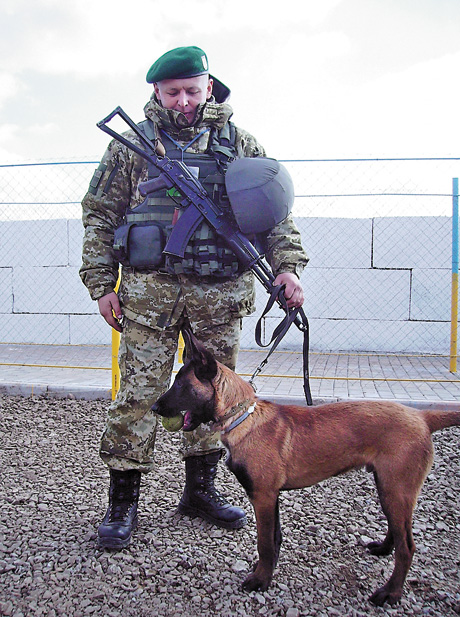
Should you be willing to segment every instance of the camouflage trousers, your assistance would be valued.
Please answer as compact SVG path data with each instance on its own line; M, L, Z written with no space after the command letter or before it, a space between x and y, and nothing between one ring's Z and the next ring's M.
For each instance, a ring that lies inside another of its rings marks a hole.
M223 323L219 323L189 318L185 307L180 317L172 326L163 329L151 327L126 319L121 337L119 353L120 387L115 401L110 405L105 428L101 440L100 455L109 467L119 470L136 469L145 473L152 469L155 439L160 418L151 411L151 406L169 387L181 328L190 324L194 333L216 357L221 362L234 369L238 353L242 318L231 316ZM222 448L218 433L212 431L208 425L202 426L192 432L183 434L181 453L183 457L205 454Z

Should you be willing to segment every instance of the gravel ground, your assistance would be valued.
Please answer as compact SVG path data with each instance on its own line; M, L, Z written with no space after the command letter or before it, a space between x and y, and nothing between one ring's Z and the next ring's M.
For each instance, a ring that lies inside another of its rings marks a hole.
M417 550L400 605L375 609L366 598L390 576L394 557L376 558L367 553L363 544L384 534L385 528L371 474L361 471L334 478L315 487L281 495L281 518L284 537L279 564L271 587L266 593L243 593L239 586L256 555L256 530L252 510L244 492L224 466L219 470L218 485L231 500L247 509L250 523L242 530L224 531L204 522L174 514L184 481L184 471L177 454L180 435L159 431L157 445L157 472L144 476L141 488L140 524L131 547L118 553L103 552L96 547L96 528L106 509L108 473L96 454L107 403L43 398L0 397L1 466L0 575L0 614L5 616L126 617L169 616L229 617L233 615L329 616L420 615L452 616L460 614L459 566L460 562L460 463L458 453L459 429L450 429L434 435L436 455L434 467L425 485L415 514L414 531Z

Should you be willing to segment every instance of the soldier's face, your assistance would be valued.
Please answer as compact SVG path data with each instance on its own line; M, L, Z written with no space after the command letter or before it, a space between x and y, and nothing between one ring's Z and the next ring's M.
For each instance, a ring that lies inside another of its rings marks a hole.
M165 109L171 109L183 113L190 124L194 121L197 107L211 97L213 81L206 75L180 79L170 79L157 82L154 86L155 93L157 98Z

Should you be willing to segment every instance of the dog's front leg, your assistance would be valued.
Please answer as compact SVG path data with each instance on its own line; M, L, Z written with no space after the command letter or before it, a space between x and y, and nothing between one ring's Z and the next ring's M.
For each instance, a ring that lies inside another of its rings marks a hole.
M257 527L257 539L259 559L253 572L247 576L243 583L243 588L247 591L259 590L264 591L269 587L278 558L282 539L279 512L278 494L263 494L252 499L252 503L255 512Z

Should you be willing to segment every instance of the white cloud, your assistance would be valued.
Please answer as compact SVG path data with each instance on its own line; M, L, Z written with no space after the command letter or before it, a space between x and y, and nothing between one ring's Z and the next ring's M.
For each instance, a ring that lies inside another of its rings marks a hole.
M17 134L19 130L19 126L15 124L11 123L6 123L4 124L0 124L0 143L4 144L4 143L16 138Z
M267 0L234 0L230 3L226 0L201 0L197 5L200 9L200 14L206 16L205 20L209 28L218 28L223 31L230 29L243 31L249 26L254 31L261 31L268 34L279 32L280 38L287 41L291 33L282 29L286 26L297 28L300 24L304 27L313 28L318 27L343 0L288 0L287 2L267 3ZM185 2L184 7L191 7L190 3Z
M23 158L13 150L15 149L10 147L14 144L20 128L15 124L9 123L0 124L0 161L4 162L13 163L20 161Z
M154 39L161 40L161 35L153 34L156 29L154 15L158 15L161 26L164 20L160 11L151 0L133 0L129 6L119 0L100 0L96 2L85 0L62 2L58 0L37 0L33 3L15 0L1 7L0 12L0 65L15 73L31 70L51 74L73 74L84 77L110 73L133 72L133 59ZM146 17L151 25L146 24Z
M376 80L370 81L357 90L349 90L343 114L349 118L348 129L353 128L358 142L377 152L390 152L394 155L423 155L427 156L456 154L460 137L459 124L457 120L460 89L457 78L460 68L460 52L414 65L405 70L387 74Z
M170 47L183 44L196 44L205 46L204 42L218 35L221 44L220 53L235 57L249 52L259 44L258 37L273 37L277 47L284 47L300 27L304 30L317 27L342 0L291 0L288 5L281 3L268 7L265 0L235 0L231 4L226 0L176 0L171 6L157 0L131 0L128 6L124 0L81 0L65 2L58 0L36 0L32 5L21 0L10 0L0 10L4 15L3 24L0 28L3 50L1 64L15 72L33 69L48 74L73 74L83 77L96 77L100 75L133 75ZM15 54L6 53L14 48Z
M244 89L241 85L235 93L236 124L249 128L267 149L271 156L291 158L380 157L429 157L458 155L460 139L460 124L457 119L460 87L457 77L460 73L460 52L413 65L401 71L388 72L379 78L367 81L359 85L329 77L323 57L319 62L319 71L309 65L304 75L299 74L296 79L287 81L284 88L277 88L272 98L271 91L263 88L263 82L250 85L259 104L255 109L245 107ZM347 53L346 41L336 47L336 53Z
M59 126L55 123L49 122L44 124L34 124L27 127L26 131L30 134L35 136L44 137L52 134L59 130Z
M0 127L0 140L19 152L32 150L35 156L61 156L61 151L99 152L104 136L94 129L94 122L119 103L134 117L139 117L151 90L143 78L151 62L166 50L179 45L196 44L206 49L213 73L231 87L236 124L250 130L268 148L270 155L303 157L366 154L433 152L434 148L458 149L459 134L456 125L460 57L458 53L422 62L429 55L414 44L427 41L432 59L454 48L442 46L443 27L452 17L439 10L439 0L431 0L405 8L406 14L423 20L419 30L400 26L398 37L386 41L385 28L372 34L365 24L376 26L380 10L389 25L400 16L401 4L391 3L383 9L366 0L290 0L272 5L265 0L177 0L171 5L158 0L61 0L0 0L0 106L7 112L9 125ZM60 125L70 117L76 130L73 141L68 139ZM438 21L429 34L433 10ZM17 134L12 123L22 124ZM362 22L363 8L368 21Z
M42 124L37 123L20 127L19 125L11 123L0 124L0 143L10 143L20 137L27 139L28 136L39 137L43 137L59 131L59 125L49 122Z
M21 85L18 79L13 75L7 72L0 72L0 107L8 100L14 97L21 89Z
M295 33L280 45L273 45L267 55L267 60L263 67L263 71L267 75L275 76L284 81L291 81L293 86L297 89L308 91L309 85L316 79L325 79L325 66L330 60L346 55L350 49L350 42L344 33L326 31L313 34Z

